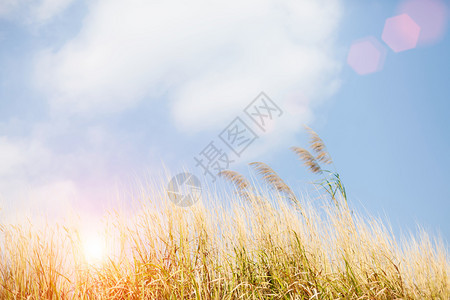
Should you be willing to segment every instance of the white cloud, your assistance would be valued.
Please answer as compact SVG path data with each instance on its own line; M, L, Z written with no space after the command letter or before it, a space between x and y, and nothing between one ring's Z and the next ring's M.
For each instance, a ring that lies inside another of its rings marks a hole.
M23 22L28 23L34 24L39 23L43 23L50 20L57 15L65 10L74 0L0 0L0 18L17 19Z
M22 213L27 207L29 202L27 200L29 191L31 187L31 183L37 178L42 178L45 180L48 175L45 169L49 167L50 152L46 148L42 146L41 142L34 139L16 138L12 139L5 136L0 136L0 209L9 216L12 213Z
M20 1L16 0L2 0L0 3L0 17L5 17L7 16L16 9Z
M33 15L36 20L41 22L46 21L57 15L66 9L73 1L74 0L42 0L34 7L33 11Z
M50 183L35 187L29 190L27 205L26 209L37 215L47 216L52 219L63 217L70 213L73 208L73 204L79 197L77 188L74 182L70 180L57 180Z
M334 55L334 38L341 15L341 9L339 0L228 1L187 1L99 0L91 3L82 29L78 35L58 50L48 49L39 55L36 72L39 85L48 95L53 108L59 112L93 114L105 111L121 111L135 105L144 99L157 99L167 94L175 121L179 128L190 131L222 126L256 96L263 89L281 105L291 94L300 93L312 100L301 104L310 103L330 94L336 86L339 67ZM295 120L282 121L295 127L309 115L309 106L305 106Z
M22 165L25 161L22 153L22 149L18 145L11 141L5 136L0 136L0 176L4 176L14 172L15 169Z
M36 58L36 80L55 113L45 123L36 123L27 137L0 137L0 207L13 206L9 211L19 211L25 207L55 208L54 213L72 205L71 197L80 197L85 203L75 203L87 208L93 198L97 203L106 190L110 190L113 171L120 173L127 163L123 161L134 153L138 144L129 145L123 141L133 140L132 132L116 132L100 125L83 125L79 118L68 118L67 114L94 114L108 112L120 112L136 105L141 101L160 101L167 98L172 117L179 129L191 132L207 129L221 130L263 89L285 112L271 132L251 148L241 160L259 155L283 140L289 139L304 123L311 119L313 105L333 93L338 85L339 64L335 58L334 38L341 15L340 0L261 0L212 2L204 0L187 1L99 0L88 2L88 12L77 35L58 48L41 51ZM26 15L30 22L46 22L66 9L72 0L3 0L0 4L0 16Z
M108 149L118 149L119 145L115 139L101 127L94 127L82 128L79 133L73 131L77 129L63 121L53 120L47 123L35 124L29 136L12 138L0 135L0 219L19 220L27 216L32 216L42 214L46 215L52 219L66 216L74 207L83 210L93 210L97 204L101 205L103 200L112 198L109 192L114 189L115 174L109 169L115 160L108 153ZM73 135L80 137L81 133L86 139L79 142L82 144L77 148L77 140L73 141ZM9 128L8 124L2 128Z

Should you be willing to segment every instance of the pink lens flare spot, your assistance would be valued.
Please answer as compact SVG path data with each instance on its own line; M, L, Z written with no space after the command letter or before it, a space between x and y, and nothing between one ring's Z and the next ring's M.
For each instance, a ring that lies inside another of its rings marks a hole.
M449 15L449 7L442 0L408 0L401 3L398 8L399 13L406 13L420 26L421 30L418 42L419 45L427 45L435 43L442 39L446 32Z
M386 55L387 50L378 40L373 37L366 37L366 38L356 41L351 45L347 58L347 62L352 69L360 75L364 75L380 71L383 67Z
M408 14L402 14L391 18L389 18L386 20L382 35L383 40L394 52L399 52L415 48L417 44L420 32L420 28L417 24Z

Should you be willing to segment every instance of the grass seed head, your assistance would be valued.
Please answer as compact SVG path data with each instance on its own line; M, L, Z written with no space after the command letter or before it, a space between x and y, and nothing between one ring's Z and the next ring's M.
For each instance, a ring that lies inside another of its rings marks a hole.
M292 201L297 202L295 195L291 189L279 176L271 167L266 164L262 162L253 162L248 165L253 167L256 171L268 185L280 192L287 194Z
M305 127L308 132L309 132L310 136L310 143L311 149L315 152L317 156L315 158L316 160L325 164L331 164L332 162L331 156L329 154L323 141L318 135L317 133L310 128L306 126Z
M224 170L220 172L219 171L219 175L232 183L236 188L239 193L239 194L244 195L248 192L248 190L251 186L249 181L242 175L239 173L235 171L229 170Z
M291 147L291 150L303 161L305 166L306 166L314 173L322 173L322 170L320 166L317 161L311 153L305 149L300 147Z

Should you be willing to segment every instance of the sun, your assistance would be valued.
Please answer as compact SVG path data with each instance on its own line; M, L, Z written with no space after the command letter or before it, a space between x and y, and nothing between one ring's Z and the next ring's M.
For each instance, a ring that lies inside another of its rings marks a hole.
M83 252L87 263L92 265L101 263L105 258L106 253L105 252L105 242L102 236L97 234L89 234L84 237L82 241L83 245Z

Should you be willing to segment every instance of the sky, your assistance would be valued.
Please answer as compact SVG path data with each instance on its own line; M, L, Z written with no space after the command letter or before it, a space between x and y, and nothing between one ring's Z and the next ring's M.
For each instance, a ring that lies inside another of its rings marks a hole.
M29 215L43 215L57 219L73 209L83 214L101 215L120 189L131 187L142 178L156 177L167 171L174 175L186 169L196 175L205 185L225 184L204 171L198 162L214 149L218 151L221 164L250 176L249 161L265 161L301 195L316 178L307 172L289 148L293 146L307 147L308 137L303 125L311 126L324 140L347 189L350 202L361 210L389 221L396 234L417 231L418 225L449 241L450 159L449 77L450 71L449 2L437 0L371 1L315 0L213 1L73 0L0 0L0 220L22 219ZM239 151L226 143L235 125L246 126L248 137L241 139ZM266 103L267 122L262 126L253 108L259 103Z

